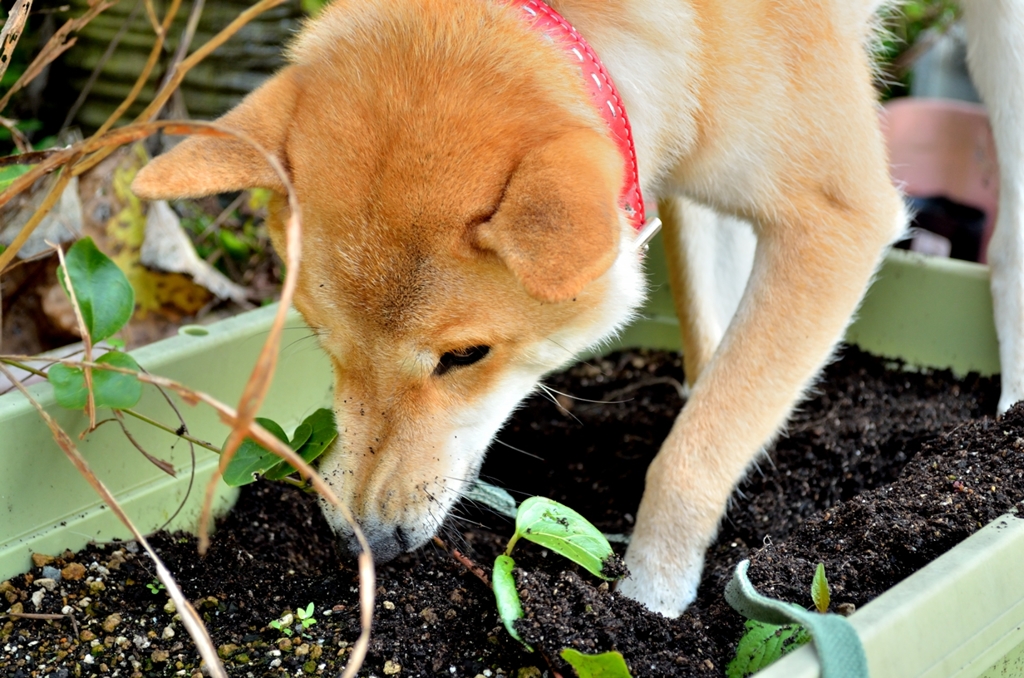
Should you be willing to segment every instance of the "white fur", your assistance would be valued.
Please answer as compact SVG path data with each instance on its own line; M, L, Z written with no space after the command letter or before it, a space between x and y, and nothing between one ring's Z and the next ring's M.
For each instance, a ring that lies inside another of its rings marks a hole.
M999 412L1004 412L1014 403L1024 398L1024 3L1019 0L962 0L968 35L968 63L973 80L987 106L996 144L1000 171L1000 193L998 221L988 249L988 258L991 268L991 286L996 327L999 340L1002 383Z

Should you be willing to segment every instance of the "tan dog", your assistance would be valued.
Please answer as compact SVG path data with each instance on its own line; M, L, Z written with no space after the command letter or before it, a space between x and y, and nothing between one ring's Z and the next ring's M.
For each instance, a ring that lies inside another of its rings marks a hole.
M286 166L304 211L303 263L295 302L334 362L339 442L320 470L360 520L379 560L425 543L476 474L490 441L517 403L549 372L622 327L643 300L643 282L632 230L617 202L624 162L565 53L527 28L519 11L498 0L338 0L304 30L291 50L291 64L221 120L256 139ZM627 560L632 573L620 590L660 612L675 616L694 598L704 556L734 485L780 425L843 333L887 244L905 225L901 196L890 186L865 47L874 3L863 0L567 0L552 3L589 41L615 79L631 116L644 192L662 202L692 395L651 468ZM700 300L688 282L694 254L680 238L686 205L698 203L749 220L759 235L752 276L734 320L722 338L702 334ZM256 186L283 189L257 153L237 141L193 137L147 166L133 186L145 198L195 196ZM279 248L284 202L278 201L271 225ZM327 511L340 535L350 535L345 523Z

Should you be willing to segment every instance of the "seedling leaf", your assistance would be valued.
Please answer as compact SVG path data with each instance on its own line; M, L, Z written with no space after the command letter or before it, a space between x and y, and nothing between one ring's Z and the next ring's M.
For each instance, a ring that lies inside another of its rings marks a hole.
M818 563L812 582L811 589L812 599L817 610L821 613L827 613L830 603L830 588L825 573L824 563Z
M246 438L239 447L224 472L223 479L226 484L233 487L241 486L253 482L257 476L263 474L280 463L280 458L264 448L250 438ZM283 442L288 443L287 435L277 423L265 418L256 418L256 421L273 435Z
M748 618L768 624L784 625L788 623L800 624L812 636L821 666L821 675L836 678L866 678L868 674L867 660L860 638L848 620L838 615L813 612L791 603L770 599L758 593L747 577L749 561L745 560L737 564L733 577L726 587L725 598L732 607Z
M504 489L478 479L469 487L464 496L469 499L486 505L498 513L512 519L517 517L516 503L513 497Z
M514 622L523 617L523 612L512 572L515 566L515 562L511 557L504 555L499 555L495 561L492 574L492 587L495 595L498 611L504 625L510 635L525 646L527 650L532 651L531 647L525 643L515 628Z
M604 579L613 579L603 573L605 562L614 555L610 545L601 532L577 512L552 500L540 497L530 497L519 506L516 522L516 535L541 545L577 563L595 575Z
M296 429L294 439L290 445L307 463L311 463L325 452L337 436L337 430L332 409L320 408L305 419ZM295 468L286 462L282 461L264 473L264 477L269 480L279 480L295 472Z
M142 396L142 384L135 376L118 372L98 369L92 369L93 390L96 408L107 407L114 409L125 409L133 407ZM69 409L83 409L86 405L88 396L83 369L60 364L51 367L48 373L48 378L54 390L54 396L60 406ZM95 362L121 368L137 371L141 368L130 355L116 351L111 351L99 357Z
M566 648L559 655L571 665L580 678L632 678L624 659L619 652L612 651L594 655L583 654L571 648Z
M728 665L726 671L727 678L745 678L770 665L786 654L807 643L812 638L803 627L797 624L775 625L749 619L745 624L746 632L737 645L736 656Z
M69 250L65 258L67 270L88 332L94 343L110 337L124 326L130 318L134 309L134 292L125 275L112 260L100 251L89 237L77 241ZM63 266L57 273L62 285L67 293L67 281Z
M293 433L290 445L292 449L297 450L308 441L313 432L312 426L309 424L307 419L298 425Z

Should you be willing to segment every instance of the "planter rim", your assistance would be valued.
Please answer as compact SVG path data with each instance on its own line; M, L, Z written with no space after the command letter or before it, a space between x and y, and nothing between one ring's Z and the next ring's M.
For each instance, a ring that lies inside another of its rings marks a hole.
M997 657L1024 641L1024 578L1012 576L1024 558L1024 520L1006 515L853 615L853 622L867 644L874 676L972 677L980 675ZM951 260L938 260L903 252L890 252L846 337L872 353L905 360L909 365L993 374L999 369L986 266ZM274 304L204 327L204 337L185 333L131 352L142 366L234 403L277 308ZM62 491L53 496L71 493L63 483L85 483L60 477L61 468L70 466L60 453L54 453L48 431L36 420L31 434L26 418L38 416L20 393L0 395L0 430L15 432L0 437L0 501L11 491L22 491L29 508L49 505L20 484L39 469L24 462L42 463ZM78 535L64 547L79 548L91 539L106 540L118 533L94 496L76 514L81 520L59 525L70 514L50 515L39 526L11 534L6 527L0 535L0 580L28 570L31 551L48 552L72 531ZM288 428L329 398L331 371L320 351L292 349L286 333L279 368L264 410ZM634 345L679 350L679 333L667 285L654 285L644 317L630 328L607 350ZM925 623L909 613L918 608L934 619L942 619L937 600L956 614L949 626L955 636L935 636L933 656L897 673L888 672L878 662L894 662L907 653L907 633L924 643L917 630ZM805 648L757 675L761 678L810 678L818 675L810 650ZM169 491L159 477L123 482L118 496L145 503ZM70 430L78 430L81 414L57 410L49 384L42 382L28 388ZM207 440L222 440L225 429L214 420L197 419L193 433ZM964 628L961 606L948 606L950 596L991 617ZM98 462L105 459L98 431L82 444L83 454ZM159 526L166 516L166 506L159 504L141 527L146 532ZM648 258L654 280L668 279L663 260L655 255ZM212 455L197 470L197 483L216 465ZM166 447L175 440L158 431L150 444ZM951 322L966 330L950 331L949 310L954 306L964 311ZM304 327L295 310L289 313L289 329ZM5 476L19 481L4 486L5 472L14 460L22 464ZM234 496L227 492L220 506L226 510ZM893 330L893 313L901 314L901 325ZM904 353L908 341L917 353ZM194 517L185 512L185 528Z

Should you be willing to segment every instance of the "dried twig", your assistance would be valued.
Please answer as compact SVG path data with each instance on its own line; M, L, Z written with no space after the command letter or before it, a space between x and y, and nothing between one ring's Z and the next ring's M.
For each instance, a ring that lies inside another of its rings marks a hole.
M31 151L18 154L0 157L0 168L13 165L34 164L51 157L64 149L50 149L39 151Z
M15 0L2 29L0 33L0 78L1 80L10 63L15 48L21 36L32 6L32 0Z
M113 412L115 419L120 426L123 433L137 450L149 461L155 466L165 473L172 477L176 477L177 475L173 465L166 461L154 456L142 447L130 432L125 423L122 411L114 409Z
M148 424L172 434L192 444L197 445L215 453L220 454L220 448L192 436L186 430L174 429L134 410L130 409L121 410L122 413L127 414L147 423Z
M117 32L113 37L93 69L88 79L81 89L77 98L68 111L61 126L61 130L66 129L72 122L91 91L96 81L127 31L133 23L142 4L141 0L136 0L135 4L127 17L121 24Z
M196 31L205 4L204 0L193 0L192 7L184 29L170 64L167 69L158 91L163 90L168 84L173 73L184 59L190 47Z
M61 428L15 376L0 362L0 370L22 393L36 409L39 415L49 427L55 441L75 467L145 550L155 564L158 577L173 600L185 626L212 675L218 678L227 678L227 674L220 662L213 644L199 616L183 594L179 586L144 536L132 522L103 482L95 475L69 435Z
M70 275L67 270L63 249L58 245L56 249L61 267L65 272L66 289L72 305L83 344L85 360L86 364L92 362L92 341L89 329L84 320L74 287L71 282ZM90 425L88 429L82 432L80 439L96 427L96 409L93 389L92 370L88 367L83 367L84 378L87 394L86 412L89 418ZM63 179L71 173L65 171L61 178ZM33 217L39 214L43 210L38 210Z
M64 52L75 44L75 39L70 37L71 33L77 32L99 14L115 4L115 0L107 0L94 3L82 16L69 20L57 30L15 83L0 100L0 112L4 109L9 102L11 97L41 73L43 69Z
M439 537L435 536L432 541L442 549L449 552L453 557L471 573L483 582L486 587L491 588L491 582L482 568L456 548L449 548L445 541Z
M181 83L188 71L230 38L249 22L263 12L281 4L286 0L261 0L243 12L215 36L180 63L147 107L136 118L136 123L147 123L155 119L157 115L171 95ZM78 163L74 169L75 176L82 174L101 162L114 150L110 146L96 151L94 154ZM175 5L175 12L180 0L172 0ZM4 203L0 198L0 207ZM174 133L167 129L168 134Z
M339 510L345 520L349 522L362 549L358 561L360 575L361 631L353 650L343 678L354 676L362 662L368 646L375 590L375 576L371 553L365 536L346 505L340 501L333 491L308 463L287 445L256 422L251 418L242 432L242 437L249 437L296 468L300 476L309 482L326 501ZM103 363L89 363L79 360L60 358L53 362L73 366L105 370L134 376L144 383L157 385L175 393L191 406L202 402L217 412L222 422L234 429L241 429L242 423L241 418L235 409L204 393L167 378ZM29 360L31 356L10 355L4 357L14 360ZM0 372L10 373L0 362Z
M0 125L8 130L20 154L23 154L32 151L31 146L28 139L22 131L17 128L17 121L6 117L0 116Z
M178 10L181 0L172 0L163 21L156 33L156 39L151 49L142 71L138 77L129 93L94 134L93 139L100 137L113 126L135 101L147 81L161 54L166 34Z

